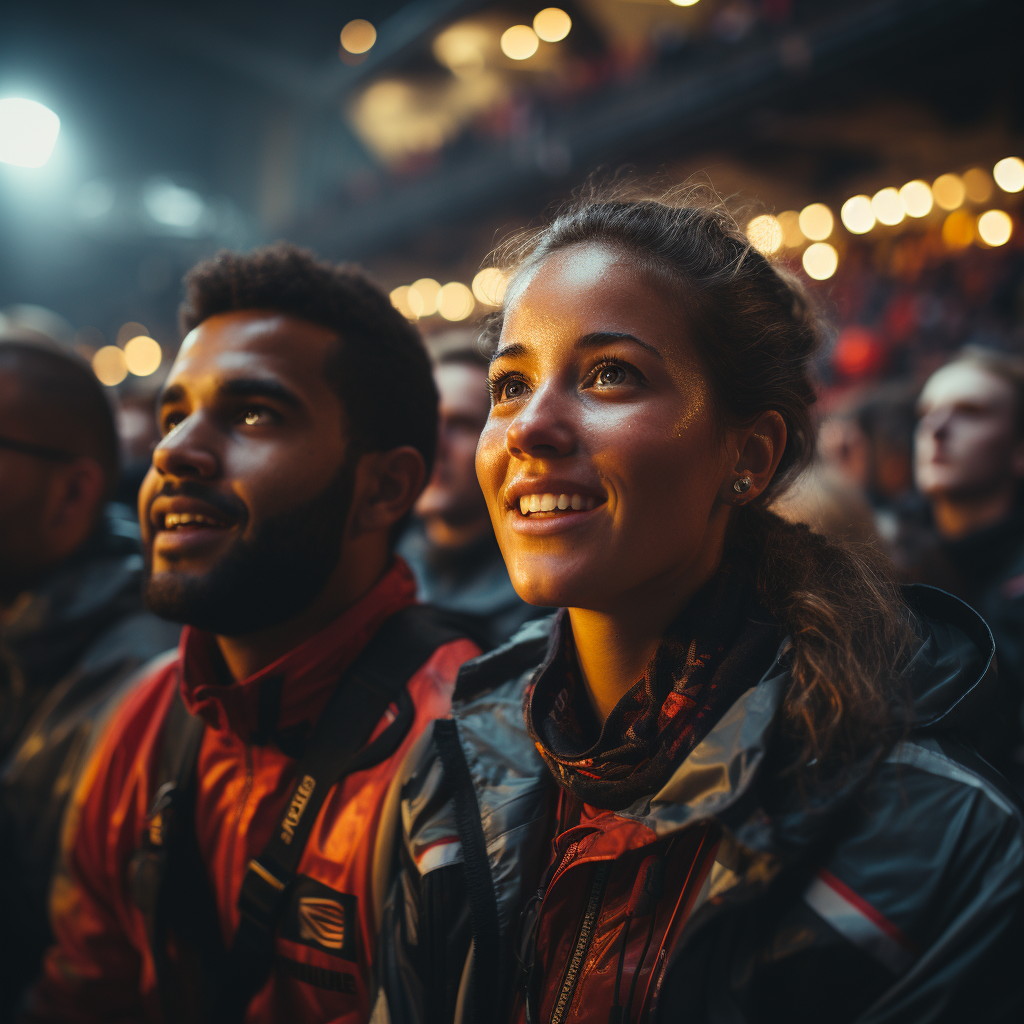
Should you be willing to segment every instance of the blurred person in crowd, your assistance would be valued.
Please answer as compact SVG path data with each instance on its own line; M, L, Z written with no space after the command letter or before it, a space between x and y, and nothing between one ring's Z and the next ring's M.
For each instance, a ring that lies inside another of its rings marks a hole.
M415 581L391 546L429 474L436 440L437 394L420 336L359 269L320 262L311 254L281 243L246 255L224 252L189 272L181 315L185 339L158 401L161 438L138 500L146 560L145 600L157 614L185 624L178 658L147 677L113 718L77 795L76 827L67 834L66 874L54 886L53 921L56 935L25 1019L58 1023L129 1021L366 1022L377 913L370 878L380 814L396 765L429 721L448 713L457 667L479 649L415 606Z
M907 554L910 576L944 587L977 609L989 624L995 637L1004 712L993 724L1004 723L1007 731L992 753L1004 771L1024 793L1024 503L1024 358L971 346L931 376L920 393L915 441L915 479L931 507L935 539L916 537Z
M561 608L554 617L525 626L513 643L465 666L452 716L437 723L400 774L403 869L384 917L390 942L377 969L391 1024L425 1020L646 1022L1009 1021L1024 999L1019 957L1024 939L1024 819L999 775L973 753L966 705L981 706L990 691L991 638L977 614L953 597L928 588L898 589L887 560L786 523L766 508L814 451L812 362L822 336L800 284L759 254L718 203L701 204L692 191L674 201L583 198L547 226L510 244L504 310L490 323L492 411L477 448L478 476L512 580L524 600Z
M6 922L0 940L0 1020L8 1020L20 992L36 972L43 951L50 941L46 903L64 805L98 726L139 666L175 644L179 630L146 611L141 603L142 565L137 528L107 506L118 480L118 448L112 411L100 385L86 363L45 342L0 339L0 797L0 920Z
M149 468L153 449L160 439L156 424L155 405L156 395L150 391L129 393L118 396L116 419L122 457L122 472L115 499L131 511L131 515L135 517L139 488Z
M494 536L488 511L476 474L475 459L477 441L489 414L490 402L487 386L487 361L467 332L462 346L446 348L435 361L434 378L440 395L438 446L431 480L415 505L416 516L398 544L398 551L416 575L420 598L459 614L466 628L484 648L493 648L506 640L527 620L546 613L524 602L515 592Z

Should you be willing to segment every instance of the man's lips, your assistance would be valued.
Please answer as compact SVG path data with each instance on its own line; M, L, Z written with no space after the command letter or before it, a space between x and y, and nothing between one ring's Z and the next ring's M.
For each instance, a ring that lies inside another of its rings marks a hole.
M240 521L241 517L213 503L192 497L175 496L177 497L158 497L151 505L149 516L150 524L155 532L170 532L202 530L230 530Z

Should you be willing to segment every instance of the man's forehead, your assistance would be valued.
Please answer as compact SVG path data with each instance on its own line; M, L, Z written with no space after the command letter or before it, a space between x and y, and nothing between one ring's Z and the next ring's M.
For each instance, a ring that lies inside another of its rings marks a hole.
M211 316L186 336L171 371L169 382L177 378L209 374L232 376L261 367L275 375L297 380L322 379L325 360L332 347L337 344L337 336L329 329L292 316L271 312L248 311Z
M921 404L931 406L964 402L988 405L1013 401L1013 390L1008 382L980 367L964 362L942 367L928 380L920 399Z

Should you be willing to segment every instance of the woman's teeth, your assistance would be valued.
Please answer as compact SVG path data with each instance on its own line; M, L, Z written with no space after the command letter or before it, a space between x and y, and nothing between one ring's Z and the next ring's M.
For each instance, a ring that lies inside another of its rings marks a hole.
M584 497L578 494L568 495L563 493L557 496L550 493L542 494L522 495L519 500L521 513L525 515L537 512L546 512L571 509L576 511L593 509L596 504L596 499L588 496Z

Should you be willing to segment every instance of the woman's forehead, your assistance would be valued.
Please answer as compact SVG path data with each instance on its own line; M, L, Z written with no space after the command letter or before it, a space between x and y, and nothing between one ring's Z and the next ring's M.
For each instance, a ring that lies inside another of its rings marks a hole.
M601 243L588 243L568 247L551 254L519 276L510 287L502 329L502 342L602 333L615 333L657 337L664 344L679 338L682 319L680 303L664 286L647 275L625 250Z

